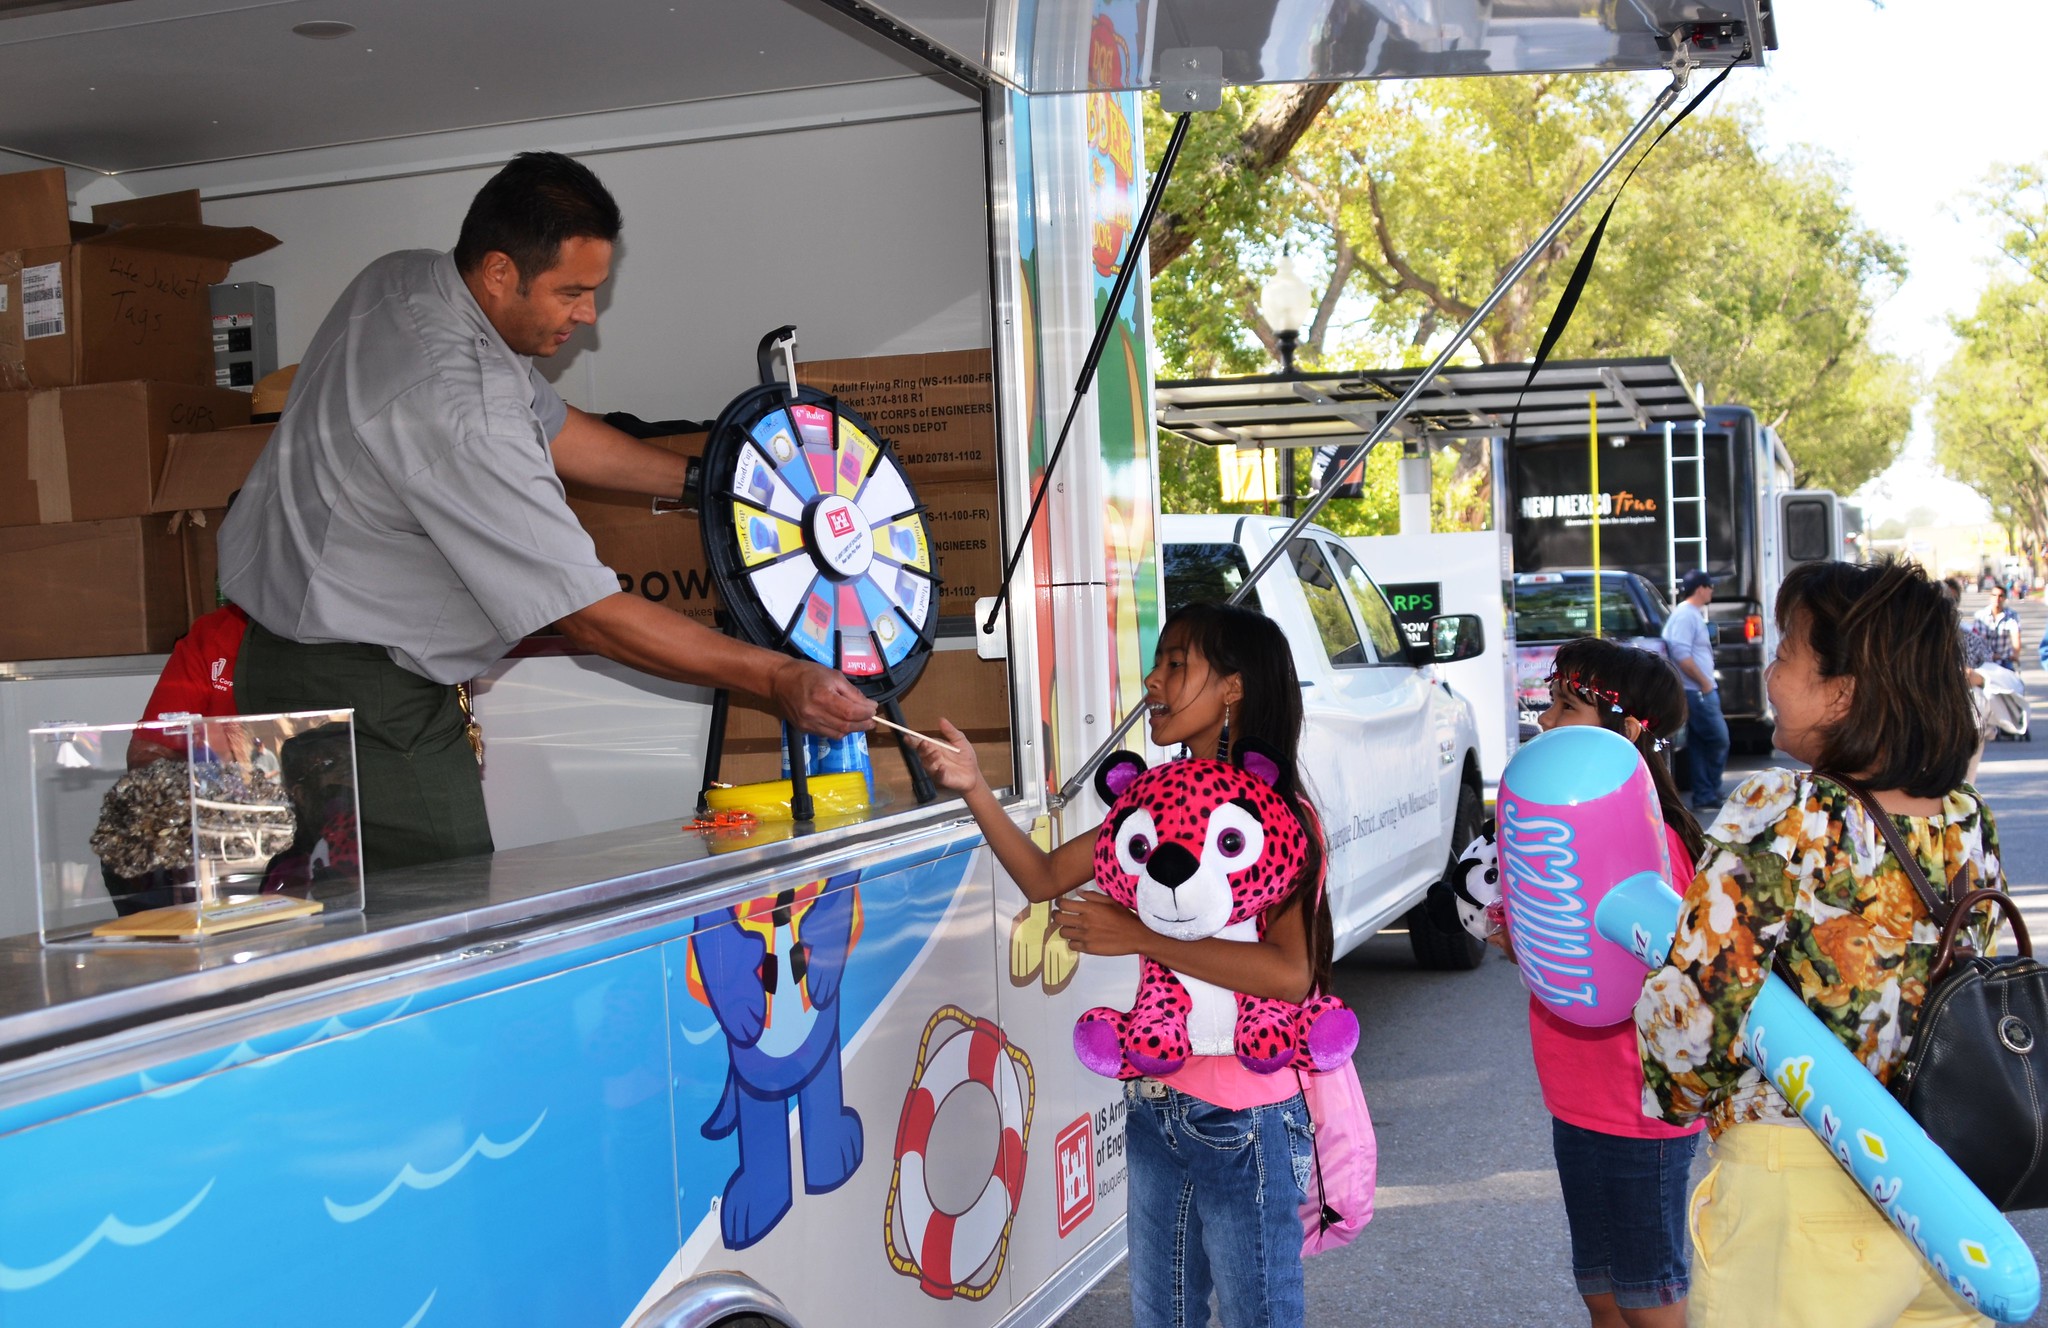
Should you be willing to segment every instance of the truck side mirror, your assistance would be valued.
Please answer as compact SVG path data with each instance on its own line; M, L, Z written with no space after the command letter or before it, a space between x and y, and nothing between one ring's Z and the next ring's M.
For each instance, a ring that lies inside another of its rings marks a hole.
M1433 617L1430 624L1431 661L1440 664L1460 661L1477 657L1485 651L1484 628L1477 614L1452 614Z

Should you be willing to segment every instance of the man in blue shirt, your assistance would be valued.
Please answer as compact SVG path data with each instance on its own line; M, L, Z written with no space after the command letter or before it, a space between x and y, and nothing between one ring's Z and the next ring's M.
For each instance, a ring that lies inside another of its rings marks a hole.
M1682 675L1688 707L1687 732L1687 759L1691 775L1690 800L1695 811L1707 816L1719 811L1723 798L1721 782L1729 747L1729 733L1718 695L1711 634L1703 612L1713 593L1714 581L1703 569L1688 572L1679 584L1681 598L1661 631L1667 653Z

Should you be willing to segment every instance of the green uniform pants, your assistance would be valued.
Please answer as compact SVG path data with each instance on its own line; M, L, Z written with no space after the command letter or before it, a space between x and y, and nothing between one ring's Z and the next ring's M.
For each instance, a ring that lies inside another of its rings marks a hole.
M366 872L490 852L493 848L482 791L480 768L465 735L465 720L453 686L433 682L395 664L384 647L360 644L305 645L280 638L251 619L236 665L236 708L247 714L353 708L361 843Z

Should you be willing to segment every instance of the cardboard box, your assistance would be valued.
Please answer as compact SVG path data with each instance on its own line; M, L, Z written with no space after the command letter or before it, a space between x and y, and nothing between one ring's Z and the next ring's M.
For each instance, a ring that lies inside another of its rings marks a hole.
M153 495L151 510L159 512L225 508L234 492L240 488L274 430L274 423L240 425L201 433L173 434L168 439L165 458Z
M941 587L939 614L943 617L971 617L976 599L996 594L1006 551L1002 545L996 484L991 480L920 484L916 494L925 507L937 558Z
M196 190L95 207L93 225L79 225L69 220L61 167L0 177L0 389L21 390L138 379L210 385L214 377L209 286L224 279L234 262L275 247L277 239L258 229L204 226Z
M193 621L221 606L223 602L218 591L218 532L227 512L225 508L182 510L165 519L165 529L179 538L187 621Z
M991 350L982 349L913 355L798 363L798 381L840 398L890 442L914 484L922 487L927 481L994 481L996 476L994 399Z
M0 618L0 659L23 660L167 652L189 622L181 541L160 515L124 519L0 529L0 600L8 609Z
M20 393L0 393L0 526L63 523L135 517L151 512L172 435L247 424L249 396L232 390L179 384L129 382Z
M594 541L599 558L619 576L621 590L662 604L711 625L717 604L704 555L699 517L683 512L653 513L649 497L568 486L569 506ZM646 440L655 445L689 456L700 456L707 434L696 433Z

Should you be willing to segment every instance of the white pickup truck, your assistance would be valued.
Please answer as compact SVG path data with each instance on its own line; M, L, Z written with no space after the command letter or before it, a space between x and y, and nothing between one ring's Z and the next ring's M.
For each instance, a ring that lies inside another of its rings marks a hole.
M1470 704L1452 691L1435 664L1478 654L1480 623L1469 614L1434 620L1431 650L1411 650L1387 601L1341 537L1312 524L1293 540L1284 558L1262 578L1246 601L1279 623L1292 644L1304 702L1303 770L1329 838L1329 882L1337 955L1403 918L1416 959L1428 969L1472 969L1482 960L1485 948L1457 926L1446 897L1432 910L1425 897L1449 892L1441 883L1460 848L1479 832L1483 801L1475 724ZM1226 599L1291 524L1279 518L1223 515L1163 516L1160 532L1168 608L1200 599Z

